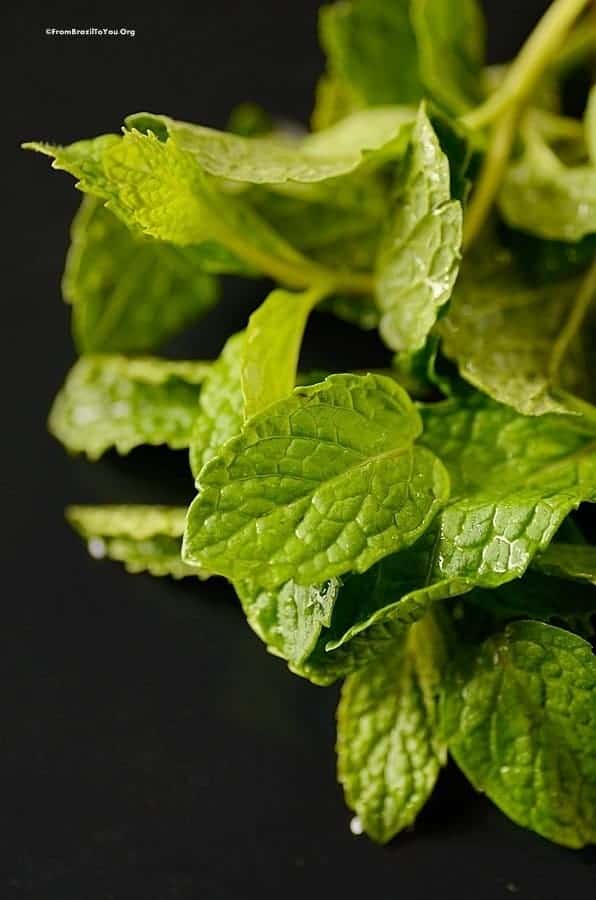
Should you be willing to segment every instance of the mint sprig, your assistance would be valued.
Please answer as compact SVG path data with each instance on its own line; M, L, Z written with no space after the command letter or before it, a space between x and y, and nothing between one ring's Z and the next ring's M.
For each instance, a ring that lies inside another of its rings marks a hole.
M75 220L63 284L79 357L50 411L50 429L68 450L96 458L112 449L124 454L145 443L187 450L198 493L189 509L145 506L69 507L67 517L94 555L122 562L129 571L181 577L224 575L234 586L250 628L294 673L322 686L345 678L338 715L339 776L347 801L372 839L385 843L416 820L450 753L465 775L516 822L570 848L596 842L596 664L590 647L596 603L596 551L573 521L579 505L596 502L596 400L592 361L596 336L596 87L579 117L565 115L562 83L596 56L595 30L585 13L589 0L555 0L514 61L497 69L485 66L483 17L476 0L343 0L321 9L320 36L328 63L316 91L311 133L289 134L262 110L242 106L229 133L151 113L129 115L121 132L61 147L38 142L25 145L53 158L53 167L71 173L85 197ZM211 309L220 295L219 275L271 278L273 287L240 333L230 336L216 360L175 361L146 356ZM312 373L299 370L305 331L319 326L319 309L379 334L395 358L391 369Z

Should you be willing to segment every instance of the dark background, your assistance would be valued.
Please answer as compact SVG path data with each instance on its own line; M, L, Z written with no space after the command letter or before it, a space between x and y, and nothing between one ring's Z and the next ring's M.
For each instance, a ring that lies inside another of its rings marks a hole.
M3 231L2 400L3 576L0 729L0 900L138 900L320 897L329 890L346 900L364 895L422 900L432 896L494 900L518 894L524 900L584 899L596 895L595 851L569 852L514 826L449 768L414 831L384 850L349 833L349 818L334 773L334 712L338 690L316 688L297 679L265 651L246 626L224 582L202 585L127 575L115 564L93 562L62 520L67 502L185 502L193 493L184 455L142 450L123 460L111 455L94 466L72 459L44 432L49 404L74 357L59 286L69 223L79 200L69 177L49 171L47 160L19 152L18 141L35 138L64 143L119 128L124 115L142 108L221 127L235 103L250 98L276 114L307 121L314 83L323 63L315 39L315 0L197 0L192 4L171 3L137 14L103 4L55 3L52 11L17 3L2 27L5 99L3 105ZM267 286L228 280L223 304L170 351L214 358L228 333L242 326L248 310L262 300ZM500 61L516 50L546 1L494 0L488 3L491 59ZM349 352L361 365L381 351L375 339L320 316L317 340L310 332L310 354ZM53 38L44 36L45 26L129 26L137 29L136 38Z

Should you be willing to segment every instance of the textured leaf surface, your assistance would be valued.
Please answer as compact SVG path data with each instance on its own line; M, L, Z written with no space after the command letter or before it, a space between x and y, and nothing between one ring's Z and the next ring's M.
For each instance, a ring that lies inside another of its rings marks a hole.
M94 507L74 506L67 509L67 518L72 527L87 541L89 552L95 558L109 558L123 563L129 572L136 573L147 571L156 576L168 575L177 578L192 576L207 577L205 573L182 562L180 552L186 512L185 508L157 506L130 506L100 506Z
M550 415L534 420L476 394L423 408L424 432L422 441L447 464L452 486L450 499L429 530L411 547L384 559L364 574L345 577L329 631L322 635L322 645L309 662L314 677L331 681L374 657L408 624L421 618L435 602L466 593L476 587L493 589L521 577L538 552L545 550L568 514L583 501L596 498L596 441L594 435L582 431L573 421Z
M303 257L272 229L240 196L222 191L216 180L203 171L193 156L179 148L174 141L161 142L155 135L132 131L119 138L84 142L64 148L47 145L29 145L55 158L55 167L65 169L79 179L77 187L106 201L106 206L130 227L150 237L182 247L197 245L205 269L212 271L253 275L271 264L298 266L307 265Z
M403 126L412 123L413 111L403 106L386 106L378 109L361 110L333 126L295 141L278 137L248 138L148 113L140 113L127 117L128 127L154 130L164 129L176 145L193 157L203 171L217 177L252 184L282 184L289 181L309 183L318 182L348 174L353 171L375 151L386 150L388 145L399 136Z
M96 199L89 196L84 199L72 225L71 240L63 282L64 297L73 307L73 330L78 349L82 352L144 352L155 348L206 312L217 299L216 281L201 270L202 257L194 248L181 248L145 237L131 231Z
M385 342L395 350L416 350L422 347L440 309L449 299L458 273L462 236L462 209L459 201L451 201L449 164L426 113L421 108L412 136L410 146L377 262L376 283L377 302L382 312L380 331Z
M196 479L200 470L216 453L218 448L240 432L243 422L243 398L241 386L241 366L245 333L241 332L229 338L218 359L211 366L200 391L198 411L192 431L190 446L190 465Z
M319 585L313 586L301 586L290 580L277 591L269 592L247 583L236 586L249 625L266 644L270 652L287 660L294 669L300 669L314 649L324 627L329 625L340 585L336 578Z
M554 348L579 290L579 281L571 280L534 286L525 281L517 270L508 251L492 247L484 248L482 260L476 255L465 261L447 314L438 325L443 341L443 352L458 365L461 375L469 382L495 399L527 415L539 415L550 412L567 412L567 407L557 391L553 378L569 390L585 395L590 395L592 380L585 332L573 342L560 371L552 371Z
M466 661L455 668L448 684L444 705L445 733L455 760L476 788L483 791L514 821L556 842L569 847L580 847L596 841L596 660L588 643L566 631L536 622L517 622L508 626L502 634L490 639Z
M96 459L112 446L123 455L140 444L166 444L174 449L188 447L196 414L199 386L209 371L209 364L198 362L177 362L148 358L129 358L111 355L88 355L80 358L70 372L63 387L56 398L50 414L49 425L51 431L71 452L84 452L90 459Z
M382 376L345 376L333 376L317 386L296 389L293 395L247 421L240 437L229 442L200 474L197 484L199 495L191 505L184 546L185 559L236 580L254 577L264 588L274 588L291 579L302 585L316 584L351 570L364 571L384 556L412 543L426 528L448 495L448 481L440 461L431 453L411 446L420 429L420 420L406 393L394 382Z
M392 103L416 104L423 96L423 88L418 71L416 40L410 19L409 0L395 0L389 4L384 0L345 0L322 8L320 15L320 40L327 57L328 69L334 85L341 84L351 94L355 105L374 106Z
M441 767L446 762L446 748L437 735L437 697L446 661L446 648L440 630L430 614L411 627L407 634L374 663L349 677L343 687L338 713L338 772L348 804L358 815L365 830L374 840L385 843L413 822L432 791Z
M441 105L453 114L461 114L482 99L485 27L481 8L477 0L411 0L411 14L418 50L418 63L421 79L430 95Z

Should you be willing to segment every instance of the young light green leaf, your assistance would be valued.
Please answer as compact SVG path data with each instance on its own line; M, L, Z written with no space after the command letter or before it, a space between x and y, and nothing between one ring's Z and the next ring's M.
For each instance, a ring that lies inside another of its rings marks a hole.
M109 179L106 175L103 162L105 153L111 148L119 145L122 139L120 135L106 134L92 139L79 141L67 146L62 146L41 142L30 142L23 144L23 148L35 151L53 158L52 168L70 173L77 179L77 187L84 192L100 198L107 199L110 193L110 184Z
M250 317L243 345L241 369L241 381L244 400L244 417L248 418L260 412L272 404L287 397L295 387L299 354L308 317L311 311L324 295L324 289L314 289L298 294L282 290L274 290L254 314Z
M214 278L201 270L201 256L194 247L182 248L146 237L131 231L95 198L86 196L73 222L70 245L63 281L64 298L73 306L73 330L77 347L81 353L102 352L145 352L153 349L201 316L214 304L217 298L217 286Z
M196 415L199 386L209 371L208 364L200 362L178 362L147 358L128 358L112 355L88 355L80 358L70 372L63 387L55 399L49 418L50 432L72 452L83 452L91 459L96 459L112 446L122 455L141 444L166 444L174 449L188 447Z
M241 384L241 369L245 332L240 332L229 338L218 359L211 365L200 392L198 409L190 440L190 463L195 479L202 468L216 453L220 446L240 433L243 422L243 398Z
M293 395L247 421L240 436L226 444L201 472L197 481L199 494L191 506L184 543L184 559L235 580L254 579L263 587L273 589L293 578L300 585L317 584L351 570L364 571L384 556L410 544L424 532L448 496L448 478L436 455L412 445L420 430L420 419L407 395L395 382L383 376L333 375L320 384L295 390Z
M203 578L209 577L205 573L182 562L180 552L186 512L185 508L159 506L117 506L72 506L67 509L66 514L69 523L87 542L90 555L97 559L106 558L124 563L128 572L135 573L147 571L153 575L179 578L191 576Z
M376 268L376 299L381 311L380 332L385 342L394 350L418 350L423 346L440 309L449 299L458 273L462 239L462 207L458 201L451 201L449 164L423 108L419 112L387 227L380 248Z
M164 131L175 144L194 159L202 171L219 178L251 184L281 185L287 182L295 182L307 184L321 182L354 172L364 162L376 162L393 154L393 144L401 152L403 127L411 126L414 116L410 108L402 106L385 106L381 108L361 110L331 127L295 141L277 136L249 138L171 119L165 116L143 113L131 115L126 121L129 128L155 132Z
M367 834L379 843L385 843L413 823L433 789L441 768L446 763L446 747L437 734L437 698L447 658L445 642L434 616L430 613L410 628L406 635L374 663L350 676L343 686L337 717L338 731L337 746L339 779L343 786L347 803L358 816Z
M436 102L453 114L460 115L481 101L482 95L485 37L485 25L481 8L477 0L411 0L411 17L417 45L420 77L426 89Z
M342 89L351 93L355 106L373 106L395 103L415 104L422 99L424 92L418 69L418 55L415 35L410 18L410 0L395 0L391 3L381 0L344 0L321 8L319 22L320 40L325 53L332 83L341 85Z
M547 575L565 579L569 579L596 585L596 547L585 544L570 544L553 542L546 550L537 556L532 566ZM596 610L596 592L594 606Z
M499 635L491 638L454 668L446 686L443 705L444 732L453 757L474 786L485 793L513 821L565 846L575 848L596 842L596 660L588 643L565 631L542 623L526 621L512 623Z
M521 413L534 416L552 412L564 413L570 410L558 386L589 399L592 385L588 328L574 337L563 360L557 360L560 337L581 289L581 280L574 279L535 286L525 281L516 268L510 253L497 246L490 245L466 259L456 286L449 312L438 324L444 354L456 363L463 378L498 401L512 406Z

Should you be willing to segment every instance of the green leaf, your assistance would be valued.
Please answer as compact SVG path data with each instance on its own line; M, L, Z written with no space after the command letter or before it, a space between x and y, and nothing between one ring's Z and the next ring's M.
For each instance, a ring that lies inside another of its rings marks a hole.
M447 658L444 638L434 618L429 614L411 627L406 636L375 662L349 677L344 684L338 711L338 773L348 804L357 814L366 833L376 841L384 843L412 824L434 788L440 770L446 761L446 747L437 734L437 698Z
M313 131L318 131L329 127L351 114L360 104L357 96L350 86L339 78L328 74L323 74L317 83L315 97L315 105L311 117L311 126Z
M499 207L505 221L510 226L539 236L546 239L576 242L588 235L596 232L596 167L588 165L566 166L549 149L545 148L540 158L528 151L508 169L499 197ZM548 156L543 163L542 156Z
M352 173L364 163L378 163L377 154L383 158L394 154L394 144L400 154L403 138L400 133L405 126L410 126L414 118L414 111L404 106L395 105L376 109L361 110L333 126L298 140L292 140L278 136L247 138L198 125L176 121L165 116L141 113L127 117L127 126L132 129L140 128L152 131L165 130L171 141L194 160L202 171L218 178L255 185L282 185L288 182L312 184Z
M449 164L425 111L421 109L412 135L410 147L398 186L386 233L380 247L376 270L376 298L381 311L380 332L385 342L394 350L416 350L422 347L441 307L449 300L458 273L462 238L462 207L458 201L451 201Z
M575 337L560 367L556 360L558 340L571 312L581 284L577 279L533 285L524 280L516 268L510 253L490 243L465 259L448 314L438 324L444 354L456 363L463 378L498 401L512 406L521 413L534 416L551 412L566 413L570 408L558 389L559 384L567 390L589 398L592 385L589 330L585 329Z
M63 387L55 399L49 419L51 433L72 452L83 452L91 459L96 459L112 446L123 455L140 444L166 444L174 449L188 447L196 414L199 386L209 371L208 364L200 362L178 362L147 358L127 358L119 356L92 355L81 357L70 372Z
M411 0L411 16L418 49L418 65L421 79L432 98L451 113L459 115L482 100L483 71L485 51L485 24L481 8L477 0Z
M281 277L295 278L297 269L307 275L313 274L306 260L282 238L239 196L222 190L218 182L201 169L192 155L182 150L172 141L162 142L152 133L145 135L133 130L122 137L97 146L99 139L62 148L45 145L28 145L56 157L56 163L80 179L76 187L102 198L108 207L129 227L153 238L183 247L197 245L206 270L251 275L264 271ZM91 175L81 178L82 169L92 171ZM81 165L85 151L89 156Z
M218 359L211 365L201 388L198 411L192 431L190 446L190 461L192 473L196 479L202 467L216 454L218 449L230 439L239 434L243 423L243 398L241 386L241 365L245 334L241 332L229 338Z
M544 552L538 555L534 562L533 566L547 575L565 579L569 579L596 585L596 547L584 544L570 544L553 542ZM596 592L595 594L594 608L596 609Z
M483 791L513 821L567 847L577 848L596 841L596 660L588 643L565 631L540 622L514 622L499 635L490 639L456 666L446 685L443 711L444 731L456 762L477 789Z
M272 404L287 397L295 387L299 354L308 317L312 309L322 298L325 291L314 289L300 294L295 294L282 290L273 291L255 313L251 315L246 331L242 354L241 377L245 418L251 417Z
M106 152L113 147L118 146L122 140L121 136L110 134L105 134L92 139L79 141L65 147L42 142L30 142L23 144L23 148L35 151L53 158L52 168L68 172L78 180L76 186L81 190L94 196L105 199L109 196L110 184L105 172L103 161Z
M409 398L395 382L382 376L337 375L311 387L296 389L291 397L276 404L246 422L240 437L228 442L200 473L197 482L199 494L191 506L184 544L184 559L235 580L254 579L264 588L276 588L292 578L300 585L317 584L351 570L364 571L384 556L410 544L424 532L448 495L448 480L440 461L431 453L411 445L420 432L420 420Z
M276 592L268 592L246 582L235 585L249 625L266 644L270 652L287 660L292 668L299 671L314 649L324 627L329 625L340 585L337 579L332 579L320 585L312 586L301 586L289 581Z
M345 577L329 631L319 652L309 660L316 677L332 680L372 659L408 624L421 618L433 603L467 593L477 587L492 589L521 577L538 553L546 549L566 516L582 502L596 500L596 441L593 434L583 432L574 420L551 416L534 419L521 416L477 393L422 408L424 431L422 442L443 459L449 472L452 487L450 499L433 524L413 546L385 558L365 574Z
M196 254L196 248L181 248L133 233L95 198L86 196L74 220L71 231L71 241L63 282L64 297L73 307L73 328L76 345L80 352L141 352L152 350L204 314L217 300L217 285L213 278L201 270L201 254Z
M414 104L423 98L423 89L418 70L416 41L410 18L410 0L395 0L389 4L384 0L344 0L321 8L319 22L320 41L327 58L328 67L333 86L339 85L353 95L355 106L374 106L397 103Z
M71 506L66 511L68 522L87 542L89 553L96 559L107 558L124 563L128 572L135 573L147 571L156 576L170 576L177 578L190 576L206 578L207 574L182 562L180 552L186 512L185 508L158 506Z

